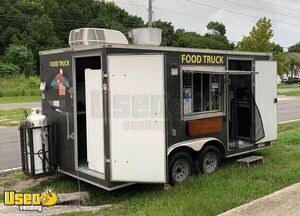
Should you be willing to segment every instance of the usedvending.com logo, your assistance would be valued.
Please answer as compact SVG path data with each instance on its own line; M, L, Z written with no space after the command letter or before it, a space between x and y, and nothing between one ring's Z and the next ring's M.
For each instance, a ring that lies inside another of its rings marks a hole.
M4 191L4 204L7 206L16 206L18 207L20 211L37 211L41 212L43 209L43 207L47 207L55 205L58 199L57 194L53 192L52 191L51 189L47 189L45 192L41 193L19 193L15 191Z

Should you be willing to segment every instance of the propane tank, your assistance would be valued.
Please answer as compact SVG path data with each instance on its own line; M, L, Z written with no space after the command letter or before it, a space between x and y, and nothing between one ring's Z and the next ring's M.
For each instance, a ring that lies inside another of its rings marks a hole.
M31 115L30 114L27 118L27 121L31 126L36 127L41 127L46 125L48 123L44 122L46 121L46 116L42 115L41 110L40 108L32 108Z
M41 174L49 171L49 164L48 160L49 156L48 147L48 130L43 127L47 125L46 119L47 120L45 115L42 115L41 110L40 108L33 108L31 113L32 114L27 117L27 122L30 126L32 129L32 139L33 147L31 151L29 142L27 145L27 152L29 152L34 155L34 170L35 174ZM29 172L32 172L31 167L30 153L29 155L28 153L27 157Z

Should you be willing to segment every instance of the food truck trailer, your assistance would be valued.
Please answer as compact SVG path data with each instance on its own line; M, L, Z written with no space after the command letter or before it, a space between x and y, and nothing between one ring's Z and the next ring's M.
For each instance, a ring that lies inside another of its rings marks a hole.
M49 167L65 174L105 189L112 190L136 183L180 183L196 172L209 173L214 171L219 167L221 159L232 157L268 147L277 137L277 66L270 53L249 52L171 47L164 47L143 43L127 44L127 40L120 32L103 29L79 29L70 33L70 47L66 48L40 52L40 67L42 102L42 113L45 117L48 127L55 125L55 135L52 141L46 142L48 146L42 155L47 159L43 161L44 172ZM27 158L22 158L24 169Z

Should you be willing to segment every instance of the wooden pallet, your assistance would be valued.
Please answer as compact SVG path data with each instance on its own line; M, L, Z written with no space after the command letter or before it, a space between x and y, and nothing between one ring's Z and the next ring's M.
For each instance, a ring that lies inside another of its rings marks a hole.
M263 163L263 158L265 157L261 156L252 156L244 158L237 160L237 162L241 165L247 165L245 166L250 167L251 164Z

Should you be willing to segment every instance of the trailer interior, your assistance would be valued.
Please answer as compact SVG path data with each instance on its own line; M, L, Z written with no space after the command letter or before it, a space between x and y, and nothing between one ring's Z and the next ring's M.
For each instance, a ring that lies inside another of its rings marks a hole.
M252 145L263 136L264 136L263 131L259 132L255 132L255 127L262 128L262 122L261 117L257 108L255 101L255 73L248 74L244 74L234 75L229 75L229 80L228 84L229 92L228 96L229 102L228 101L229 109L229 149L239 149L248 147ZM228 59L228 70L237 71L254 71L253 64L253 60L241 60L233 59L235 60Z
M75 68L76 88L75 92L76 94L76 105L77 113L76 117L77 139L77 158L78 163L77 165L79 170L83 172L91 174L95 174L95 171L89 169L87 158L87 133L86 126L87 128L86 121L87 123L86 115L86 111L87 107L86 102L86 92L85 88L86 84L85 79L85 69L101 69L101 56L89 56L87 57L74 57Z

